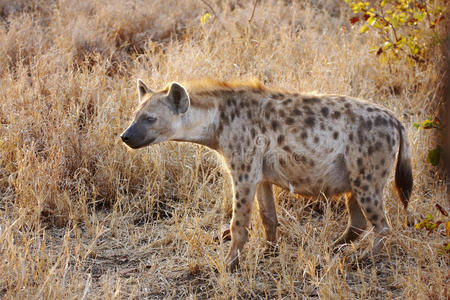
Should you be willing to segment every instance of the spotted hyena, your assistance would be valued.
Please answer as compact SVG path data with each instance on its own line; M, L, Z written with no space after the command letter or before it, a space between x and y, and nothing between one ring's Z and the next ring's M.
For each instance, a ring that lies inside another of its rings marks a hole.
M401 201L406 209L413 185L410 156L410 149L406 132L399 120L389 111L379 106L350 97L335 95L306 95L269 89L257 82L237 83L212 81L192 82L182 85L175 83L160 91L151 91L142 81L138 79L138 92L141 103L130 126L122 133L121 138L130 147L135 149L165 141L178 141L198 143L218 151L224 158L233 178L233 216L231 222L231 244L226 260L230 268L236 266L239 252L248 238L248 229L252 206L256 194L260 214L268 242L276 243L277 217L272 187L272 183L303 195L312 196L322 194L329 196L350 192L346 205L349 212L348 229L335 241L334 246L354 240L367 226L366 219L372 224L376 233L376 246L380 243L381 238L390 232L383 208L383 190L397 155L395 181Z

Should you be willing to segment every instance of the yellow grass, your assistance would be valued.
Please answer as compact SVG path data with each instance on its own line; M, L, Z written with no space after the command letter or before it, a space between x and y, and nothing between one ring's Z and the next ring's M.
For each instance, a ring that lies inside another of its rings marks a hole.
M0 298L16 299L209 298L360 298L447 299L449 295L449 257L441 252L443 239L442 230L429 235L405 224L406 217L391 181L385 192L388 219L393 229L392 244L381 261L372 266L353 266L346 255L332 255L328 245L345 229L347 218L342 200L305 199L276 188L279 220L280 253L278 257L262 258L264 235L259 215L253 213L250 239L245 249L240 270L233 274L225 272L223 258L229 242L220 240L221 225L228 223L231 215L230 188L226 170L217 154L205 148L188 144L166 143L137 151L128 150L120 141L119 134L127 125L137 104L135 80L142 77L153 89L163 88L169 81L183 81L209 77L221 80L257 77L267 85L306 92L335 93L361 97L389 108L405 123L412 147L415 185L408 212L409 218L417 221L429 212L439 216L434 207L435 202L448 208L446 185L425 160L431 133L416 130L411 124L433 115L441 80L438 69L443 59L436 48L426 64L412 68L404 64L392 65L392 72L369 50L376 37L374 33L362 35L347 22L351 13L345 3L337 1L261 1L251 21L253 2L209 1L218 17L201 1L189 0L124 1L120 0L0 1L1 22L0 33ZM357 256L369 243L367 238L355 244L353 256ZM207 11L214 17L201 26L200 19Z

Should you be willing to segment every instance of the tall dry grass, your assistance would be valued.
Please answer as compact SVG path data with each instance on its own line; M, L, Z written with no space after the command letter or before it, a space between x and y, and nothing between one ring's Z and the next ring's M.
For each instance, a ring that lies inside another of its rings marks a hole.
M240 271L234 274L225 273L223 258L228 244L220 239L220 227L229 222L231 210L227 172L217 154L205 148L188 144L166 143L143 150L129 151L119 140L119 135L129 122L136 104L135 80L142 77L155 89L171 81L210 77L221 79L258 77L266 84L295 90L345 94L364 98L387 107L404 121L412 145L415 186L408 214L416 220L433 210L435 202L448 208L446 185L424 160L430 137L412 127L412 123L433 114L441 81L438 68L442 60L438 48L427 64L412 68L404 64L386 66L370 51L375 35L361 35L347 21L350 13L345 3L338 1L261 1L249 23L254 3L243 4L237 1L210 2L218 16L201 26L199 18L211 9L201 1L48 0L44 1L0 1L0 235L0 298L51 298L193 298L391 298L446 299L449 295L449 259L440 252L443 239L438 232L429 236L405 225L406 216L391 184L385 191L388 218L393 229L392 244L384 259L373 266L352 266L344 255L333 256L328 246L344 230L347 220L342 201L337 203L323 199L304 199L276 189L279 219L280 255L274 258L262 259L264 235L258 215L253 213L250 237ZM360 250L367 246L367 240L362 240Z

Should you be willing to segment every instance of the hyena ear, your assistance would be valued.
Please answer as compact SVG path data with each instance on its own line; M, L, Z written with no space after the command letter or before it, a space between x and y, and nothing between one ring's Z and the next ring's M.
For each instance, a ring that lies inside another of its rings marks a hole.
M151 91L141 79L138 79L137 82L137 87L139 95L139 100L142 100L143 96L148 93L151 93Z
M171 103L176 113L185 113L188 109L190 105L190 99L186 89L179 84L175 82L171 84L168 95L168 99Z

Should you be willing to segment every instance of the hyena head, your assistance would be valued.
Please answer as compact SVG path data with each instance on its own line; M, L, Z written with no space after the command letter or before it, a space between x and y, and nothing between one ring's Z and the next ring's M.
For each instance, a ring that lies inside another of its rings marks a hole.
M177 83L172 83L169 89L161 92L153 92L147 87L143 81L139 80L137 84L139 99L141 103L139 108L135 114L135 118L131 124L121 135L121 139L130 147L136 149L161 142L170 140L176 135L178 131L182 130L182 117L188 110L190 105L190 101L188 93L182 86Z

